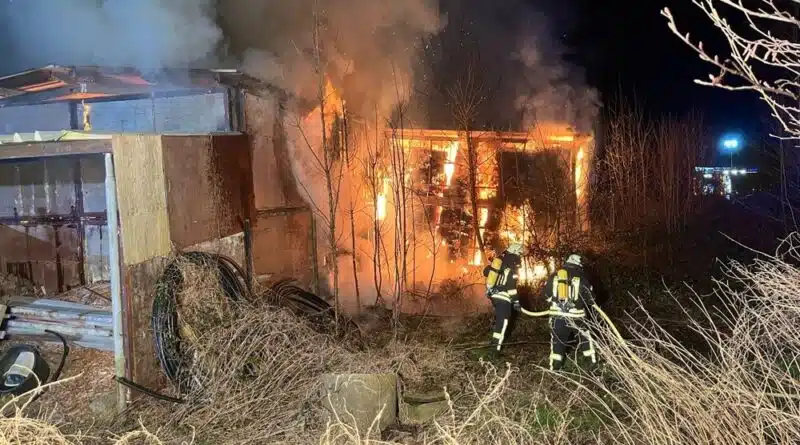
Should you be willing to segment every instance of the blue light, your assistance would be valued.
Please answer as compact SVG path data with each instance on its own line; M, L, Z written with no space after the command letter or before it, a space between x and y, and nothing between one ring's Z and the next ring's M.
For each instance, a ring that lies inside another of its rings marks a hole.
M731 134L723 136L720 142L721 147L721 151L726 153L731 154L738 152L742 147L742 140L739 135Z

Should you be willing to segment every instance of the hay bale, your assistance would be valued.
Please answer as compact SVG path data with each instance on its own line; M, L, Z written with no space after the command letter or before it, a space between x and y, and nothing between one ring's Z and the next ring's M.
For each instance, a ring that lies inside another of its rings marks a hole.
M321 377L324 404L326 408L339 422L356 427L358 431L365 432L369 431L373 434L378 434L396 421L398 400L397 391L397 378L395 374L326 374Z

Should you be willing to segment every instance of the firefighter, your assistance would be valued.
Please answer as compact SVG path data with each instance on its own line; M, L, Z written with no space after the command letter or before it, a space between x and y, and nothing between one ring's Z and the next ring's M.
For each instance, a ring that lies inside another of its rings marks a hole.
M486 279L486 288L487 297L491 300L495 313L495 324L490 344L495 354L501 350L503 342L510 335L515 319L515 312L520 309L517 287L519 268L521 264L522 244L512 244L498 256L484 269L483 274Z
M597 307L595 301L593 287L587 279L583 269L584 258L577 254L571 254L567 259L562 267L548 278L544 291L544 298L550 302L549 310L551 330L551 351L549 361L551 370L559 370L563 366L568 344L573 338L577 337L578 341L577 353L581 359L590 361L593 366L597 361L595 346L585 321L586 311Z

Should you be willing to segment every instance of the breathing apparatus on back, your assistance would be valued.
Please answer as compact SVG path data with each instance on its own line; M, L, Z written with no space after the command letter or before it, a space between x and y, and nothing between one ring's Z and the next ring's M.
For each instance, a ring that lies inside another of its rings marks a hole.
M484 270L484 275L486 278L487 295L491 293L493 288L496 286L499 278L503 272L503 261L507 253L508 254L520 256L522 255L523 248L521 244L516 243L511 245L500 255L496 256L488 266Z

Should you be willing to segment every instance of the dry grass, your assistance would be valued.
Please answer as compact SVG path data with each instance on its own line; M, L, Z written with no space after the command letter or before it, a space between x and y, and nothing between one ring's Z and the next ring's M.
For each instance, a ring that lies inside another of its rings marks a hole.
M794 443L800 435L800 386L798 360L800 356L800 337L796 336L800 316L800 270L795 266L800 260L800 253L794 245L798 238L794 235L787 239L785 252L780 256L764 256L747 266L732 261L726 269L726 279L719 282L723 304L712 310L697 302L705 318L699 321L687 316L703 341L695 348L674 337L651 318L634 329L638 347L626 346L607 334L598 340L605 359L604 378L594 378L592 391L586 391L607 418L616 443L682 444L747 444Z
M210 327L218 327L231 321L232 309L231 302L219 284L220 280L220 273L217 268L201 265L181 257L175 259L182 276L182 285L176 295L178 319L184 340L194 343L200 332Z
M33 297L42 295L42 290L37 288L34 284L29 281L11 274L0 273L0 297L7 296L29 296Z
M520 370L483 364L483 372L464 373L463 358L447 349L399 344L363 354L350 353L329 336L319 333L287 311L248 302L229 306L219 325L205 325L198 333L192 374L199 388L172 415L165 428L151 434L140 428L126 440L138 437L144 443L178 443L177 431L192 431L207 443L317 443L322 445L415 443L427 445L613 443L632 444L762 444L795 443L800 433L800 338L796 334L800 318L800 252L793 244L799 237L790 237L781 256L764 256L749 266L730 262L725 280L719 283L722 304L710 309L698 302L703 318L690 320L703 342L688 345L684 337L676 338L651 318L632 328L632 342L621 343L604 325L594 327L603 365L599 375L552 374L545 370L525 370L526 385L514 378ZM437 382L446 385L447 406L444 412L405 439L385 435L382 439L353 427L347 419L335 417L324 425L320 413L319 378L322 373L346 371L396 371L409 382L424 386ZM59 436L58 430L17 414L0 422L0 443L76 443L82 438ZM580 425L588 409L604 420L589 431ZM554 377L562 388L556 401L546 387ZM34 438L53 438L37 442L15 442L15 433ZM468 378L460 385L450 385L457 373Z
M113 379L114 373L113 353L72 346L70 350L58 385L53 386L48 392L32 404L30 408L35 410L46 409L52 413L52 419L60 423L68 423L79 428L94 428L106 423L112 419L114 413L105 414L93 413L89 405L96 399L116 396L116 384ZM61 359L62 346L57 344L24 342L36 346L40 351L44 359L51 365L51 374ZM79 374L80 378L71 378Z
M194 363L191 375L198 384L196 390L188 396L189 403L179 409L174 420L179 425L193 427L199 436L218 444L231 443L277 443L291 435L314 429L316 419L314 398L319 384L319 376L343 362L344 352L331 339L298 322L296 317L279 308L242 306L235 309L236 324L203 330L197 340L202 347L194 350Z
M39 388L22 395L9 398L0 409L0 441L0 445L72 445L95 444L122 445L163 445L156 435L151 433L141 425L136 429L121 436L110 435L106 437L84 434L80 432L66 433L65 430L70 429L70 425L54 422L52 412L36 411L31 403L31 396L42 390L46 390L49 395L42 395L43 398L51 395L59 386L73 384L84 377L79 375L43 385ZM183 445L191 445L191 442L183 442Z

